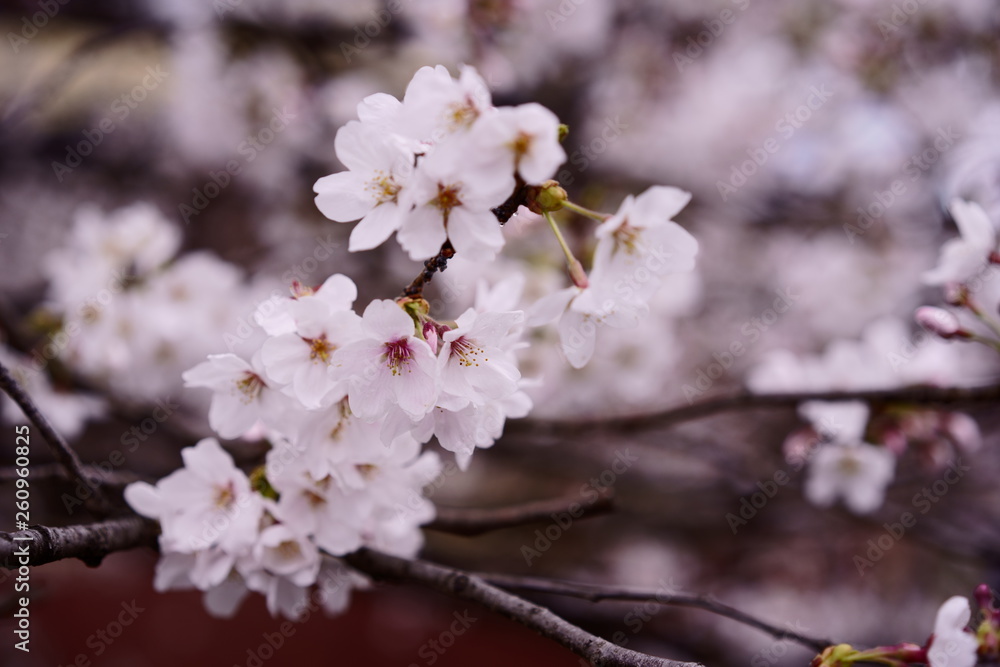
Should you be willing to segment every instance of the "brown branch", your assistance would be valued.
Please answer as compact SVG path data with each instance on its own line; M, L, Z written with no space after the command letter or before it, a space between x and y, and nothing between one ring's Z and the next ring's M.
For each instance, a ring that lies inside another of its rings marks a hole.
M422 296L423 289L426 284L430 282L436 272L445 270L447 266L447 262L456 254L450 240L446 240L437 255L425 261L423 270L403 291L402 296L414 298Z
M856 400L865 401L876 406L894 404L927 406L932 405L949 406L959 404L990 403L1000 401L1000 384L973 387L943 387L921 386L898 389L851 391L825 391L755 394L746 392L706 399L655 413L602 419L586 419L571 421L514 420L508 423L511 432L543 432L576 433L602 428L626 432L665 427L726 412L750 410L760 408L793 408L806 401L825 401L838 402Z
M0 388L18 405L49 445L55 457L77 481L86 485L87 476L82 462L66 441L54 428L6 367L0 362ZM106 513L107 504L99 488L94 488L87 507L96 513Z
M425 261L423 270L404 290L401 296L413 298L421 297L425 285L430 282L436 272L443 272L447 267L447 263L456 254L450 240L446 240L437 255ZM513 193L503 203L491 210L502 227L527 200L528 187L518 175Z
M629 601L652 602L665 606L679 606L697 608L731 619L760 630L778 639L791 640L818 651L836 643L830 640L811 637L773 625L713 599L709 596L677 595L660 590L609 587L534 577L486 573L476 573L484 581L505 589L526 592L544 593L577 598L594 602L607 601Z
M64 527L35 526L13 533L0 533L0 566L10 569L16 569L20 566L36 566L69 558L78 558L90 566L98 566L104 557L111 553L147 545L155 546L159 528L158 523L136 516L112 519L95 524Z
M566 621L551 611L493 586L477 576L460 570L416 559L409 560L367 549L363 549L344 558L351 566L377 579L414 582L453 597L477 603L494 612L556 641L595 665L627 667L692 667L697 663L686 663L647 655L626 649L587 632Z
M424 527L428 529L463 536L473 536L501 529L539 521L551 521L553 514L568 513L574 520L602 514L613 510L614 493L610 488L602 487L598 499L588 503L582 503L579 496L549 499L496 508L482 509L451 508L438 506L436 519Z

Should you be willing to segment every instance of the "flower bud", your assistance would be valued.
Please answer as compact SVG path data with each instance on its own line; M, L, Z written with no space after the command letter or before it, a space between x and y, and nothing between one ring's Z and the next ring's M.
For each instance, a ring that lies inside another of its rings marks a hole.
M915 312L915 318L918 324L927 330L945 339L949 339L957 336L961 336L963 332L956 316L949 311L940 308L928 306L919 307Z
M540 214L546 212L551 212L559 210L563 207L563 202L568 201L568 195L556 180L549 180L539 186L533 186L528 190L527 203L527 207L532 211Z

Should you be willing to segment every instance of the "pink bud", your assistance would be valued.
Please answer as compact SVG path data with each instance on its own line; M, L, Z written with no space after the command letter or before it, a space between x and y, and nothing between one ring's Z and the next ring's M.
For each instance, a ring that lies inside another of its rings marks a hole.
M976 451L982 446L982 436L977 423L974 419L963 413L947 413L945 421L945 431L959 448L971 452Z
M439 337L437 328L433 322L428 321L423 324L422 330L424 338L431 348L434 353L437 354L439 345Z
M897 456L900 456L907 450L908 442L906 435L901 428L895 427L882 432L880 440L885 446Z
M983 583L976 587L974 594L977 603L982 610L988 611L993 609L993 592L987 584Z
M960 324L956 316L952 313L941 308L926 306L918 308L915 312L915 318L918 324L927 330L943 338L948 339L960 334L961 330Z
M574 259L569 265L570 276L575 286L585 290L589 285L589 280L582 266L578 260Z

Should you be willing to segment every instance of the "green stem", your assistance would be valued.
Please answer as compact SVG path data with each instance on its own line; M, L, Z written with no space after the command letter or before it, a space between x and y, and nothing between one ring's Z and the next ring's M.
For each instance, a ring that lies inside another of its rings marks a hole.
M550 212L546 211L543 214L554 234L564 253L571 278L576 286L585 289L588 285L587 277L580 262L573 254L565 240L554 218Z
M567 200L567 201L562 202L563 207L573 211L584 216L591 218L600 222L603 222L612 216L594 211L573 203Z

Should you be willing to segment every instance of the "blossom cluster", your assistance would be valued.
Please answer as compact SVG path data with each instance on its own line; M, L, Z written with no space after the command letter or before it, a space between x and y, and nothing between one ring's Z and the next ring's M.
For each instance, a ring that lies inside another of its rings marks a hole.
M151 204L139 202L106 214L91 206L79 210L64 245L47 254L42 267L50 285L44 307L53 323L50 345L42 348L43 364L56 357L113 394L137 402L151 402L176 394L181 387L179 373L221 346L223 335L241 313L252 309L256 289L245 284L242 270L205 250L178 255L182 239L180 229Z
M157 588L193 587L206 591L206 604L213 613L230 614L248 589L266 594L271 611L295 617L324 568L345 568L337 559L365 546L411 558L423 544L420 526L434 518L434 507L421 492L443 469L436 453L422 449L432 438L466 470L475 449L490 447L501 434L506 420L525 416L532 407L516 358L530 319L518 307L524 280L515 272L495 285L481 284L474 304L452 320L440 318L419 292L357 306L358 286L344 274L334 274L316 287L293 283L290 296L270 301L253 315L261 334L252 352L213 354L182 374L187 386L212 390L208 423L221 438L263 439L269 444L265 464L247 476L213 438L184 451L185 467L154 484L134 483L125 496L136 511L160 522L162 529ZM338 222L361 220L350 235L351 251L371 249L393 234L413 259L428 259L447 251L471 262L491 260L504 244L499 206L523 205L547 216L567 256L574 285L539 300L531 310L531 324L539 325L559 318L563 348L572 366L580 367L593 355L596 324L635 326L666 274L692 270L698 242L670 218L686 205L691 195L675 188L653 187L637 197L628 196L615 215L599 214L573 205L551 177L564 160L558 118L538 104L493 108L485 82L468 66L456 80L441 66L417 71L402 100L383 94L371 95L358 106L358 117L339 130L334 149L347 170L320 179L315 186L319 210ZM589 279L567 247L550 214L566 205L600 220Z
M358 107L359 120L350 121L337 132L334 145L337 157L348 169L321 179L315 184L317 206L327 217L343 223L361 219L350 235L350 251L374 248L393 234L413 260L433 257L447 239L458 253L470 259L492 260L505 241L492 209L502 204L514 191L517 179L526 184L540 184L551 177L567 157L559 142L560 120L550 111L535 102L513 107L493 107L487 85L473 67L464 67L459 78L455 80L443 66L418 69L401 100L385 93L368 96Z

